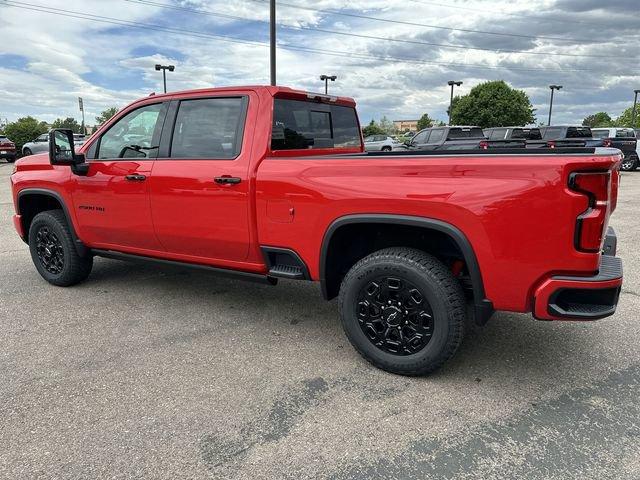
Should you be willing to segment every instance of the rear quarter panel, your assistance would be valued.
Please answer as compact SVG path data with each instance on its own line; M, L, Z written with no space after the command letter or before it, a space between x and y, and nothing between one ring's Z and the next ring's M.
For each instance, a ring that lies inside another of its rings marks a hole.
M530 311L532 288L546 275L560 273L593 273L597 268L599 255L578 252L574 247L575 218L588 207L586 198L569 190L567 184L569 173L576 170L609 169L619 160L618 155L600 156L535 156L483 155L475 157L436 156L428 157L346 157L266 158L259 166L256 183L259 244L293 248L306 263L313 279L319 279L321 245L326 229L338 218L353 214L389 214L410 215L440 220L455 226L467 236L478 258L487 298L492 300L497 310Z

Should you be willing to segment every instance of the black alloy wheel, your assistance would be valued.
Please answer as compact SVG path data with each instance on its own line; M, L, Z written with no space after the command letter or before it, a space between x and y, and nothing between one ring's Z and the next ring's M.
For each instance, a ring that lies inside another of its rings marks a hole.
M62 244L57 236L47 225L40 227L36 234L36 250L38 258L43 268L48 272L54 275L59 275L62 271L64 267L64 250Z
M371 343L384 352L394 355L409 355L417 353L429 343L433 332L433 312L424 294L414 284L407 280L390 276L381 276L372 280L361 289L358 296L357 314L360 327Z

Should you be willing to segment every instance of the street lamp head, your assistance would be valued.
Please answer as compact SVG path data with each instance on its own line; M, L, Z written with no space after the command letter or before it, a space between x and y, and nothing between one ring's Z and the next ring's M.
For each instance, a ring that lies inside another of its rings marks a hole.
M551 85L548 87L552 90L559 90L563 88L563 86L561 85Z
M452 85L459 86L460 86L464 83L461 81L449 81L446 83L450 86L454 86Z
M175 70L175 66L173 65L169 65L168 68L169 71L172 72Z
M323 81L329 80L331 81L335 81L337 78L336 74L331 76L325 75L324 74L320 76L320 80Z
M160 64L156 64L155 66L155 70L158 71L160 71L162 67Z
M636 89L635 91L634 89L634 93L637 94L635 95L640 94L640 89Z

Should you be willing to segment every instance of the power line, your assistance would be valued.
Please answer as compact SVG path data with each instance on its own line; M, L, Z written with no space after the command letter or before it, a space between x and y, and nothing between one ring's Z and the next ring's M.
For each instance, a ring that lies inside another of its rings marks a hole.
M108 24L172 33L190 37L214 39L227 42L257 46L268 47L268 43L263 42L239 39L223 35L219 35L196 31L143 23L103 16L48 7L10 0L2 0L7 6L67 17L93 21ZM483 65L460 63L431 61L402 57L365 54L354 52L329 50L285 44L281 44L277 46L282 49L315 53L331 56L350 58L356 58L368 60L396 61L413 64L432 65L447 67L457 67L486 70L505 70L532 72L552 72L556 73L577 72L597 72L592 69L555 69L533 68L510 67L495 65ZM630 75L637 75L637 72Z
M286 25L281 24L277 25L282 28L301 31L311 31L359 38L403 43L408 44L440 47L445 48L484 51L500 54L504 53L549 56L553 56L595 58L622 58L629 59L629 55L606 55L584 54L543 52L520 50L486 48L463 45L434 43L416 40L403 39L345 32L314 27ZM249 21L259 23L268 24L268 21L226 14L203 9L198 9L164 4L148 0L125 0L127 2L192 13L241 21Z
M387 23L421 27L469 33L475 33L487 35L501 36L523 38L549 40L578 43L592 43L594 39L580 39L530 35L479 30L448 27L407 21L387 19L383 18L328 9L320 9L293 4L279 1L277 5L298 9L320 13L327 15L335 15L363 19ZM249 0L254 2L265 3L270 0Z

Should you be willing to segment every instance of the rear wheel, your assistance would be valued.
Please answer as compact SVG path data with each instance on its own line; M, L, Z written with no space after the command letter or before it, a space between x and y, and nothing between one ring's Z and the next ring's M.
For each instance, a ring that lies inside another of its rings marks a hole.
M29 228L29 243L30 251L35 267L43 278L51 284L59 286L70 286L78 283L86 279L92 270L93 258L89 255L82 258L77 252L65 216L61 210L50 210L39 213L35 216Z
M390 146L383 146L381 150L381 151L385 152L389 152L393 150L392 149Z
M345 332L351 343L362 356L377 367L390 372L405 375L423 375L434 371L455 354L463 338L466 315L465 299L461 286L448 269L434 257L416 249L394 247L378 251L364 258L351 268L342 282L339 301L341 317Z
M630 156L624 158L621 164L621 170L626 171L632 171L637 169L638 165L638 158L639 157L630 155Z

